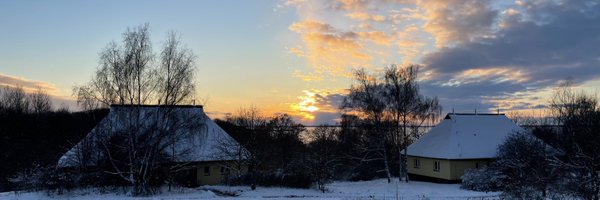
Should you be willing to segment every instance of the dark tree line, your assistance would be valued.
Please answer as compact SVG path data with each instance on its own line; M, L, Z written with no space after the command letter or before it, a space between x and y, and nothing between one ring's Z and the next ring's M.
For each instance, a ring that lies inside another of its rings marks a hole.
M0 90L0 109L3 113L20 114L41 114L53 111L52 107L52 103L48 94L43 90L39 87L34 93L26 93L23 88L19 86L13 87L6 86Z
M58 160L66 150L83 138L106 114L108 110L97 110L81 112L70 112L65 109L54 110L48 95L40 89L32 93L26 93L21 87L5 87L0 90L0 152L2 152L0 159L0 181L0 191L30 188L21 180L35 172L47 170L55 168Z
M305 152L305 146L300 138L300 134L306 130L304 126L293 121L290 115L282 114L269 117L265 116L256 107L242 108L224 120L215 121L224 129L246 149L249 151L244 161L248 168L248 173L236 182L247 184L254 188L258 185L279 185L299 187L309 187L311 182L304 176L303 165L303 156Z

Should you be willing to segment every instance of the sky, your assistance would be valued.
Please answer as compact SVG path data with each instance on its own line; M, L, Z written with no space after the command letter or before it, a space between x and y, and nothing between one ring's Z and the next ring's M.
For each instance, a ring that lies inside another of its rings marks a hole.
M351 83L352 70L365 68L375 73L392 64L420 64L419 84L424 95L438 97L446 113L454 110L458 112L495 112L497 108L504 112L544 108L553 89L561 81L572 80L579 89L596 92L600 84L600 3L596 1L574 0L520 0L516 1L456 0L272 0L250 1L111 1L20 1L0 0L0 86L21 86L28 92L40 87L49 92L56 107L68 107L77 110L71 88L87 83L98 66L98 54L110 41L120 41L121 35L127 28L149 23L154 50L158 49L168 31L175 30L181 34L182 43L197 56L196 97L213 117L220 117L244 107L256 106L266 114L288 113L304 124L333 124L339 116L339 105Z

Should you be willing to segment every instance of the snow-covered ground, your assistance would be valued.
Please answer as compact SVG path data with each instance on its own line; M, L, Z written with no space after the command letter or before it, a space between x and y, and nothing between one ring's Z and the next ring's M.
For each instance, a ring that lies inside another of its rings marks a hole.
M236 199L300 199L349 199L353 200L368 199L409 199L497 199L499 194L478 192L460 189L459 184L441 184L425 182L412 181L408 183L402 182L398 184L397 182L389 183L384 179L356 182L334 182L328 186L329 191L325 193L312 189L299 189L272 187L259 187L253 191L247 186L205 186L197 188L181 188L168 192L164 192L158 195L150 197L130 197L125 194L107 194L95 189L91 189L74 191L68 194L47 196L45 192L14 192L0 193L0 199L22 200L37 199L65 199L76 200L105 199L163 199L168 200L211 199L219 198Z

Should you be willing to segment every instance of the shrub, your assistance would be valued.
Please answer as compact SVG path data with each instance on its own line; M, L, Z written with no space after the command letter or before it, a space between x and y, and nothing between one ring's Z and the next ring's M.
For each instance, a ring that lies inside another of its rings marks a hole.
M495 191L499 191L503 189L503 183L507 178L502 172L497 169L493 167L489 167L485 166L487 167L472 169L468 169L462 177L462 183L461 188L477 191L482 191L486 192Z

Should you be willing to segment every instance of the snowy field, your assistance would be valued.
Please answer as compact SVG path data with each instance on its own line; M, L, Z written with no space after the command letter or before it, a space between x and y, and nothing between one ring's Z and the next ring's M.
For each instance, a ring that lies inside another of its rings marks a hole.
M130 197L125 194L105 194L96 189L91 189L74 191L68 194L47 196L45 192L12 192L0 193L0 199L20 200L47 199L67 199L71 200L112 199L182 200L203 199L214 199L218 198L235 199L349 199L353 200L372 199L408 199L498 199L499 193L488 193L471 191L460 189L458 184L442 184L413 181L409 183L402 182L399 184L396 182L390 184L384 179L359 182L335 182L329 185L329 191L325 193L312 189L298 189L271 187L259 187L254 191L250 190L248 186L205 186L197 188L182 188L174 190L170 192L164 192L155 196L149 197Z

